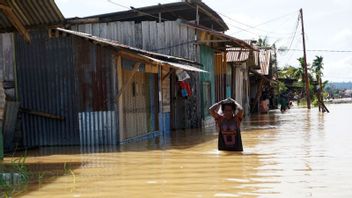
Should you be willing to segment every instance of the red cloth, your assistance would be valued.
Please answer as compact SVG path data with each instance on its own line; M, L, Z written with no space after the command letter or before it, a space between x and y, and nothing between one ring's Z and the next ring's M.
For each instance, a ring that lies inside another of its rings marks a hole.
M192 92L191 88L190 83L189 83L185 81L181 81L179 82L181 89L182 89L186 91L187 92L187 96L192 96Z

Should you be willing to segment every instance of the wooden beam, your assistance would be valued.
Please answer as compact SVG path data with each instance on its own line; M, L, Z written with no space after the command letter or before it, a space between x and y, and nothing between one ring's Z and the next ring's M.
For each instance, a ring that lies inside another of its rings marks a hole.
M26 113L31 115L43 117L51 119L58 120L62 121L65 120L63 116L56 115L44 112L37 111L29 109L24 108L20 108L20 110L22 113Z
M4 14L8 19L11 23L18 31L23 37L25 40L25 41L29 42L31 41L30 36L27 30L24 26L20 21L19 19L15 14L10 6L4 4L0 4L0 8Z
M262 91L264 83L264 78L261 78L260 83L258 85L255 99L252 104L251 109L252 107L251 112L253 113L255 109L255 107L258 103L262 94ZM259 107L258 109L258 113L260 111Z
M164 76L163 76L161 81L163 81L168 77L169 77L174 70L175 69L170 68L169 72Z
M215 43L228 42L232 42L229 40L201 40L197 42L202 43Z
M125 84L120 88L116 98L118 100L119 98L125 90L126 88L131 82L138 70L140 65L142 64L139 62L137 63L135 63L133 67L133 69L131 75L127 81L126 84Z
M123 101L123 97L121 98L117 98L117 100L116 102L118 106L118 113L119 119L118 117L119 123L119 141L121 142L123 141L125 137L124 130L124 118ZM122 87L123 83L122 64L122 60L121 56L117 56L116 63L116 67L117 87L119 91Z
M117 54L117 56L121 56L131 60L133 60L146 63L153 64L158 64L153 61L147 58L145 58L141 56L128 52L120 50Z

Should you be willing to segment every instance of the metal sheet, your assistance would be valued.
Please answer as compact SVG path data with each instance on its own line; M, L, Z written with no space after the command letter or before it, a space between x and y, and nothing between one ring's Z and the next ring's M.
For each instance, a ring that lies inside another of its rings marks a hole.
M56 5L54 0L8 0L7 2L16 15L24 26L45 25L51 25L62 22L64 21L64 17ZM5 15L0 11L0 31L4 31L8 29L14 28Z
M73 60L72 42L71 38L62 38L48 39L47 31L36 31L31 33L32 43L30 44L25 43L22 38L16 35L16 61L18 80L18 85L21 107L29 109L53 114L64 117L64 121L55 120L28 114L24 114L22 118L22 128L24 136L24 146L29 147L33 146L74 145L79 144L79 138L75 88Z
M244 62L248 60L250 52L247 50L242 49L238 48L230 48L229 50L228 48L226 59L227 57L227 62Z
M159 64L164 66L168 66L178 69L186 70L188 71L201 72L208 73L207 71L194 67L188 65L176 63L171 62L167 61L165 61L157 59L144 55L140 54L140 56L144 57L150 60L151 60L157 64Z
M12 151L14 145L13 145L15 133L17 118L18 113L19 109L19 102L7 102L6 105L6 109L4 117L3 128L4 144L5 152L8 151Z
M129 46L110 39L106 39L106 35L101 37L95 36L92 35L87 33L70 30L65 29L61 28L56 28L58 31L73 35L90 40L96 43L98 43L102 45L106 45L114 48L121 49L128 51L132 53L136 53L148 56L148 57L152 57L156 59L161 60L177 63L181 63L181 62L189 64L198 65L200 64L197 62L183 58L158 53L145 50ZM106 31L106 28L101 28L101 32L102 30Z
M111 50L91 43L86 40L74 38L73 42L74 46L74 59L75 69L77 105L79 105L78 116L79 122L80 144L83 145L113 145L118 143L117 118L117 114L115 105L116 77L115 64L113 60L113 55Z
M271 50L260 50L259 54L260 68L259 70L255 70L259 73L263 75L269 75L269 71L271 58ZM256 59L258 56L258 52L256 52L255 55Z

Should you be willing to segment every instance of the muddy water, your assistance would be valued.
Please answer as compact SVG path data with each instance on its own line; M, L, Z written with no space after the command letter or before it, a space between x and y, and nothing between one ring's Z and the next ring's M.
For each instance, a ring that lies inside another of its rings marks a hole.
M217 145L216 132L212 129L177 132L148 142L130 145L120 148L108 148L99 152L91 153L95 148L72 148L58 149L52 148L29 152L27 162L31 170L43 174L38 174L38 182L33 182L22 196L27 197L155 197L352 197L352 104L347 104L329 106L331 114L319 114L317 110L293 109L283 114L276 112L265 115L254 116L244 122L243 137L245 151L241 153L221 152L216 149Z

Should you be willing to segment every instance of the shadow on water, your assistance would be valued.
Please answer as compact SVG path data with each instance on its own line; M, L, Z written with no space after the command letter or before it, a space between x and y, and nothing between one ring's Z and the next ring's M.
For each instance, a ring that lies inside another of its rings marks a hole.
M0 197L4 196L6 197L21 196L40 189L46 185L51 183L60 177L68 177L68 180L72 180L72 183L75 183L75 177L74 170L82 166L82 162L51 162L53 163L43 162L38 163L36 162L24 162L22 166L22 170L18 170L16 167L20 164L16 164L12 161L4 161L0 166L0 175L4 178L7 183L7 189L1 189L0 193Z
M213 140L217 137L217 133L215 127L208 129L191 129L185 130L171 131L162 135L155 137L151 139L140 141L127 144L117 145L94 145L72 146L62 146L40 147L35 148L24 151L17 152L12 156L17 157L22 156L25 152L27 157L48 156L52 155L56 155L87 154L99 153L122 152L131 152L129 151L138 152L149 151L153 150L184 149L188 149L203 143ZM8 155L4 157L12 157Z
M204 129L192 129L171 131L151 139L120 145L94 145L72 146L66 146L40 147L32 149L26 151L26 155L29 157L44 156L63 154L63 155L78 154L108 153L115 152L139 152L155 150L184 149L189 149L203 143L217 139L217 130L215 126ZM288 120L282 115L280 115L279 111L272 111L266 114L255 114L243 121L241 128L243 133L250 132L256 130L276 129L283 123ZM19 152L14 155L16 156L21 156L24 152Z

